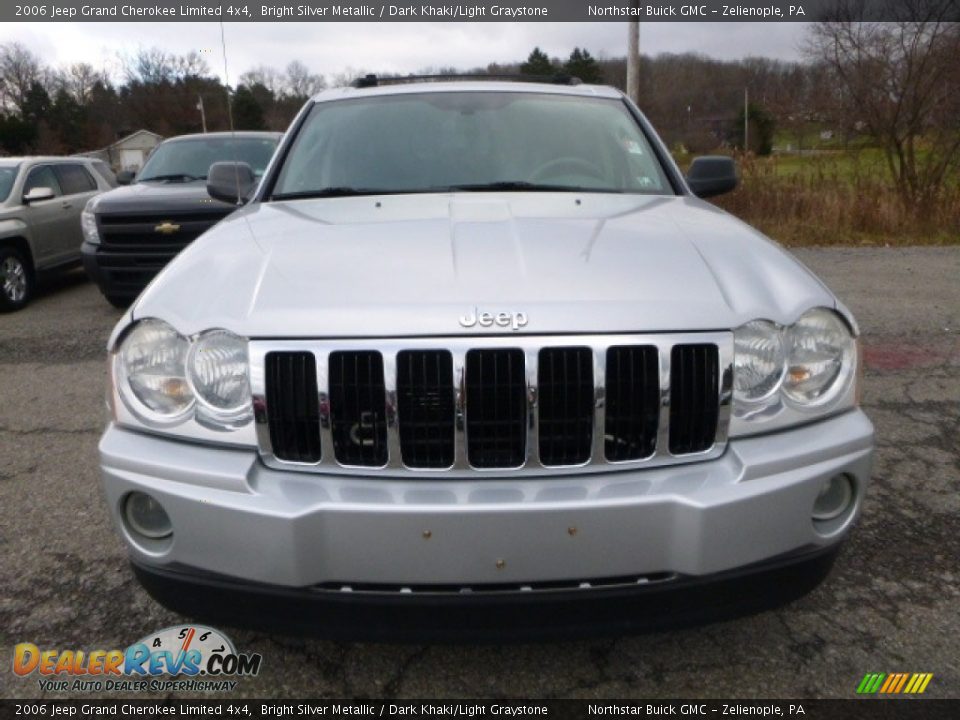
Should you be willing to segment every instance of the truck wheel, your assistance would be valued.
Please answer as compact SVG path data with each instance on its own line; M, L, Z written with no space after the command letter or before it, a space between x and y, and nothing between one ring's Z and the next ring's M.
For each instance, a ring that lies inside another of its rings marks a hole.
M131 305L134 298L130 297L110 294L105 295L105 297L108 302L114 307L118 309L125 310Z
M10 312L22 309L27 303L32 295L33 289L33 279L31 270L20 251L12 247L0 247L0 312Z

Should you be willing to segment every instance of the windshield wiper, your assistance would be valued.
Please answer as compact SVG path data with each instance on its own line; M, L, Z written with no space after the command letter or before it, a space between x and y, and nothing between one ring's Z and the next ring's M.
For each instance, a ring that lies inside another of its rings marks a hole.
M338 197L362 196L392 194L397 194L409 191L368 188L358 188L345 186L332 187L322 188L315 190L280 193L271 196L271 200L281 200Z
M542 191L553 192L578 192L587 191L593 189L576 186L536 183L525 181L495 181L497 182L450 185L448 190L455 191L480 192L513 191L521 191L538 192Z
M140 179L139 182L152 181L174 181L178 180L182 182L188 182L205 179L205 176L195 176L184 173L171 173L169 174L162 174Z

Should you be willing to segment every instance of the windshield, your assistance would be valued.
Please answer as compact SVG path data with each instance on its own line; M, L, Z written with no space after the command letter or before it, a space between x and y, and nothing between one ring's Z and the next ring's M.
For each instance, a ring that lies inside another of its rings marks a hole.
M210 165L217 162L239 161L249 164L257 177L262 174L270 160L278 142L277 138L267 137L246 138L212 137L199 137L165 142L158 146L141 171L137 181L164 180L171 182L182 182L206 178Z
M273 190L273 199L382 192L416 192L506 190L542 190L664 194L674 192L638 124L621 100L527 92L437 92L373 97L318 103L312 108L287 157Z
M17 165L0 165L0 202L4 202L8 197L15 181L19 166Z

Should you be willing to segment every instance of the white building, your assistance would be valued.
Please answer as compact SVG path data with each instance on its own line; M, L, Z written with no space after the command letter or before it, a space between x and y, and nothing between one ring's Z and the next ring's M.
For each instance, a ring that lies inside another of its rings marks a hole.
M137 171L141 168L152 150L164 139L161 135L147 130L141 129L116 141L112 144L99 150L79 154L81 155L100 159L107 163L114 171L127 170Z

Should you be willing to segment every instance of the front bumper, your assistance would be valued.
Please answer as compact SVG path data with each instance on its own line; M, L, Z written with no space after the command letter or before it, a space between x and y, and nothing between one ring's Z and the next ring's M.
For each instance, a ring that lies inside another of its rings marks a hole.
M412 594L372 590L357 592L312 588L303 589L253 583L223 577L133 564L134 572L147 591L163 605L186 616L214 624L223 623L269 631L350 641L451 642L506 642L615 635L665 629L732 618L785 604L809 592L826 577L837 555L836 545L782 557L727 572L646 584L635 583L599 588L551 589L523 592L492 590L470 593L427 592Z
M836 546L856 517L869 479L873 452L873 427L862 411L854 410L821 422L770 435L732 440L718 460L641 470L536 478L408 479L291 473L264 467L254 449L233 449L187 443L109 426L100 443L103 482L109 506L136 564L148 568L204 573L282 587L464 588L489 585L531 587L546 583L592 583L622 577L709 576L787 555ZM146 544L135 539L120 517L125 496L136 489L157 498L171 516L173 538ZM844 521L825 532L815 529L810 513L823 481L844 472L854 481L857 502Z

